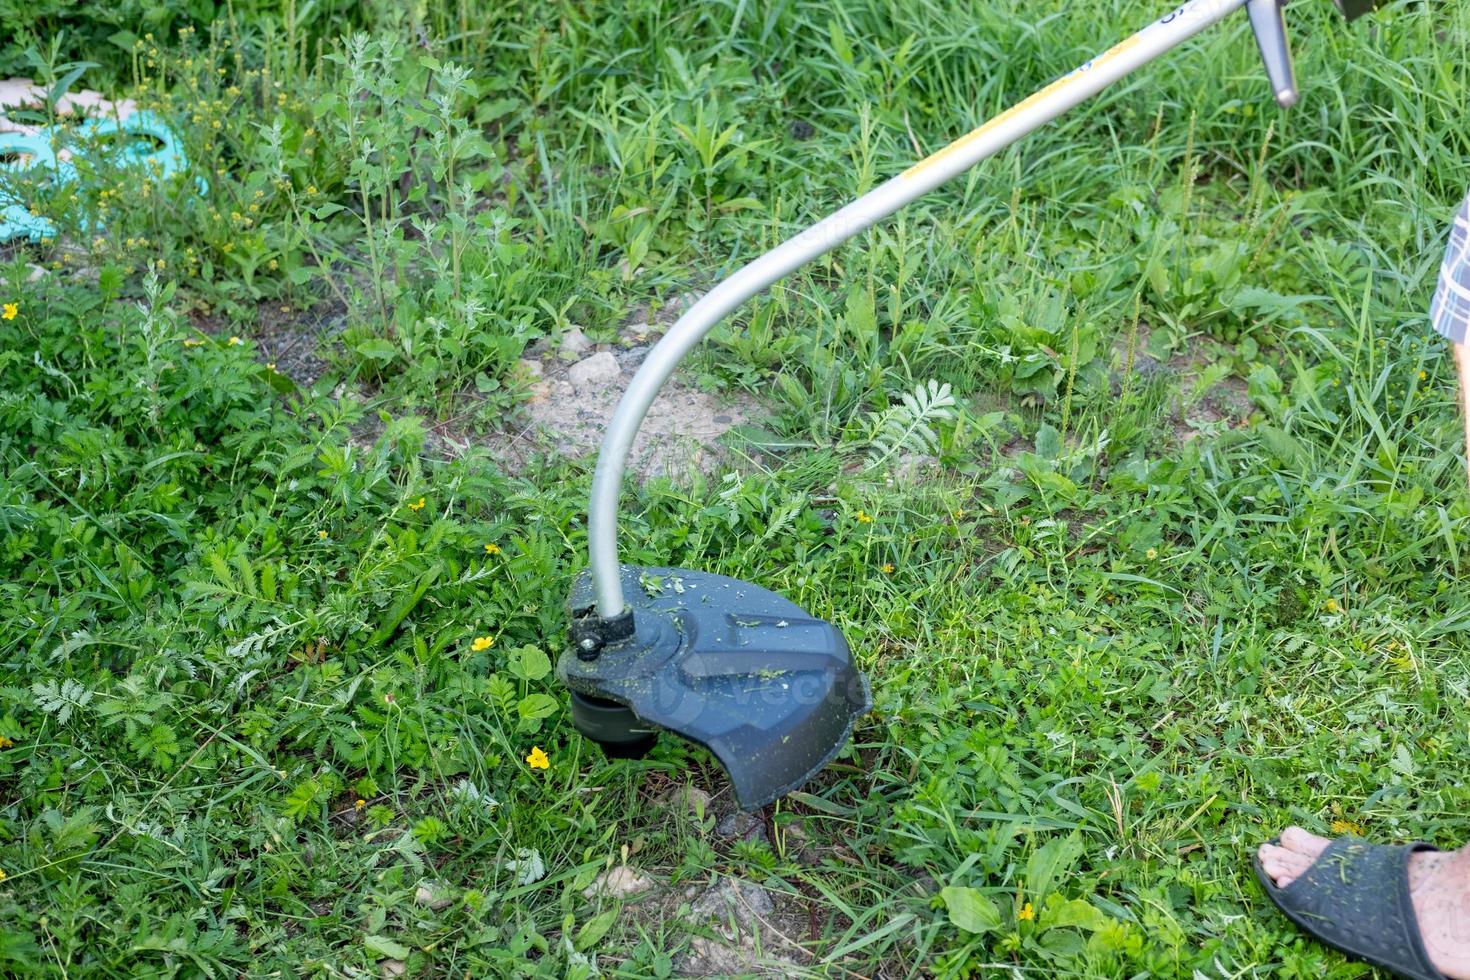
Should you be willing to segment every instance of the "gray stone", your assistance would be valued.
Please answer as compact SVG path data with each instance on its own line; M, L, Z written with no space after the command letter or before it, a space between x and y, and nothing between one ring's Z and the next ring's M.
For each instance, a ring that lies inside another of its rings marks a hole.
M728 944L699 936L691 937L688 949L676 965L679 975L697 977L767 976L783 976L799 964L790 957L776 953L769 944L760 950L748 936L739 942Z
M640 894L654 887L655 882L636 868L625 865L620 865L602 873L583 893L585 898L592 899L601 897L617 899L621 899Z
M768 841L763 820L748 812L738 810L728 814L718 822L716 831L723 836L744 840L753 840Z
M452 889L439 882L426 880L419 884L415 893L415 902L420 905L435 910L441 910L453 904L455 897Z
M620 377L621 369L615 357L609 352L603 351L585 359L572 366L568 371L568 378L579 390L585 388L601 388Z
M710 814L711 797L707 792L692 786L677 786L671 788L662 795L661 801L664 805L672 807L683 807L692 815L706 815Z
M691 937L688 949L675 966L682 974L693 976L767 975L787 973L798 962L780 951L786 944L780 929L771 922L775 915L774 904L769 894L756 883L725 876L704 890L693 889L688 920L708 930L714 934Z
M896 480L910 482L937 468L938 462L936 458L926 454L911 453L900 456L893 465L892 474Z
M637 345L618 352L616 356L622 368L626 370L636 370L642 363L651 349L650 345Z
M591 339L587 338L581 329L577 327L572 327L561 337L560 348L563 353L575 356L583 353L592 347Z
M732 924L742 933L756 929L762 918L774 914L774 905L768 893L757 884L739 878L723 877L691 901L690 918L697 922L706 922L716 926Z

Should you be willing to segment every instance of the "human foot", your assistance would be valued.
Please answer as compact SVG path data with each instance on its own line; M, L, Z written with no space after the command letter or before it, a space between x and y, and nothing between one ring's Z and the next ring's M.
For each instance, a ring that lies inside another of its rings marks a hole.
M1453 853L1423 852L1412 854L1408 861L1408 883L1410 896L1426 952L1436 969L1453 980L1470 980L1470 848ZM1332 842L1297 827L1289 827L1282 833L1279 844L1263 843L1257 851L1261 867L1278 888L1285 888L1308 871Z

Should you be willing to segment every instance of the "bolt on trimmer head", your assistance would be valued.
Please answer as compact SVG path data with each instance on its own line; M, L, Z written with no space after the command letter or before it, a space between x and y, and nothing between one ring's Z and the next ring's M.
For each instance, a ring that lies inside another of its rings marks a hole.
M572 692L572 716L577 728L615 757L640 756L651 748L663 728L710 748L729 773L741 807L758 807L804 784L836 755L871 702L867 681L854 665L841 632L772 592L745 582L697 571L620 566L617 551L617 505L627 457L649 405L680 362L715 325L749 298L926 193L976 165L1238 10L1247 9L1274 94L1284 108L1297 102L1298 92L1284 25L1284 0L1189 0L1148 27L745 266L697 301L651 351L625 392L605 435L595 473L589 517L590 567L577 581L571 598L572 644L559 661L558 675ZM1350 20L1375 8L1374 0L1335 0Z

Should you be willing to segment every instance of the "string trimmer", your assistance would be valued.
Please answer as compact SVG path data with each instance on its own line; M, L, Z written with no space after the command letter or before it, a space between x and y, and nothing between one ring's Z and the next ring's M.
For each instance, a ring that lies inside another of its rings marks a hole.
M602 442L591 493L589 520L590 568L579 577L570 596L571 644L558 663L558 675L570 690L573 723L612 757L637 757L647 752L663 729L708 747L730 775L737 800L747 810L763 805L807 782L835 756L871 703L869 688L839 630L771 591L742 581L700 571L620 566L617 545L618 502L627 458L646 411L681 361L721 320L753 295L986 159L1242 8L1247 11L1275 97L1283 108L1296 104L1298 93L1283 17L1284 0L1190 0L1141 31L753 261L721 282L684 313L646 358L620 401ZM1334 0L1350 20L1373 9L1376 0Z

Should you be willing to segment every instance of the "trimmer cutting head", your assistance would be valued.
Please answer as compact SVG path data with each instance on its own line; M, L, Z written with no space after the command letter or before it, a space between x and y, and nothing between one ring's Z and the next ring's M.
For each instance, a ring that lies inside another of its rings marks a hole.
M571 648L559 659L558 674L572 691L572 716L577 728L613 757L639 756L651 749L660 730L667 730L708 748L727 770L741 808L759 808L804 783L832 760L846 742L857 719L872 706L867 679L852 664L847 642L838 630L775 593L749 583L709 573L676 569L623 567L622 582L629 609L626 622L601 620L595 613L590 575L579 576L570 599L573 626Z
M1339 9L1348 19L1352 20L1372 12L1377 8L1380 0L1334 0Z

